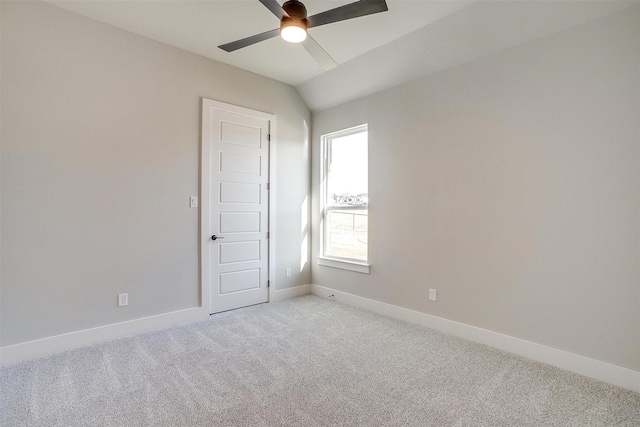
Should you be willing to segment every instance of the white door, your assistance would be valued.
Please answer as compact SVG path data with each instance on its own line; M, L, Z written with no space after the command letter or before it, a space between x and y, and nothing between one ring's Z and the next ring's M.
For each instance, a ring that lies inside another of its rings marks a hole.
M268 230L269 220L268 216L269 138L270 124L269 115L259 112L204 99L203 104L203 215L208 215L202 226L208 225L208 231L203 238L203 274L203 281L208 276L210 314L269 301L268 274L269 259ZM204 169L208 169L208 185L204 181ZM208 168L205 161L204 155L208 155ZM208 271L204 272L204 265L208 263Z

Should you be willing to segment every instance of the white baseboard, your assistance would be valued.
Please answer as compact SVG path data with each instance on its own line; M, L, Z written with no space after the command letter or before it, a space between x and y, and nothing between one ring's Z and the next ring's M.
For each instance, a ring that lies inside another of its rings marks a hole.
M311 285L311 292L315 295L327 298L332 295L337 301L371 311L380 314L443 332L525 357L585 376L631 390L640 393L640 372L553 348L499 333L408 309L332 289L316 285Z
M289 288L278 290L272 290L270 294L270 302L278 301L304 295L311 293L311 285L300 285Z
M516 354L592 378L622 387L640 393L640 372L506 335L446 319L328 288L316 285L302 285L286 289L272 291L270 298L272 302L304 295L309 293L326 298L332 294L337 301L365 309L373 312L433 329ZM208 313L201 308L188 309L49 337L8 346L0 347L0 365L4 366L83 346L183 323L202 320L208 317Z
M63 351L85 346L138 333L167 327L175 325L204 319L208 317L207 309L198 307L117 323L44 338L8 346L0 347L0 365L5 366L27 360L33 359Z

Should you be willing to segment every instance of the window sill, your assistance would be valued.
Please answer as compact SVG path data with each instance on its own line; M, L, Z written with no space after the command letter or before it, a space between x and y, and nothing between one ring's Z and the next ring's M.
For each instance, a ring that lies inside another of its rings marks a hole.
M369 274L370 270L370 265L366 263L362 263L353 261L341 260L331 258L319 257L317 259L317 264L324 266L352 271L367 274Z

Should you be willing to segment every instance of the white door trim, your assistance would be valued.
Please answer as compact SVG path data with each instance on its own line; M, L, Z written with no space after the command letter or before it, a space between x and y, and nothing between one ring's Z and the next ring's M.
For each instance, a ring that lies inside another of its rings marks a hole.
M276 289L275 276L276 254L275 249L276 227L275 215L276 209L276 176L275 172L276 122L276 115L258 111L205 98L202 98L202 115L200 191L200 306L209 313L211 312L209 304L210 298L210 265L209 261L210 241L209 231L210 183L210 146L208 137L211 130L209 116L209 112L211 108L238 114L265 119L270 122L269 167L269 190L268 194L269 228L268 256L269 303L273 298L273 293Z

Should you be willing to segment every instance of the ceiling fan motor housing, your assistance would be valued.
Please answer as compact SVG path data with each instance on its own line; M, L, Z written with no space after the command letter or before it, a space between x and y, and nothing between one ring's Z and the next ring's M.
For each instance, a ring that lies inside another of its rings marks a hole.
M306 8L303 3L297 0L290 0L283 3L282 7L292 19L306 20L307 16L307 12Z

